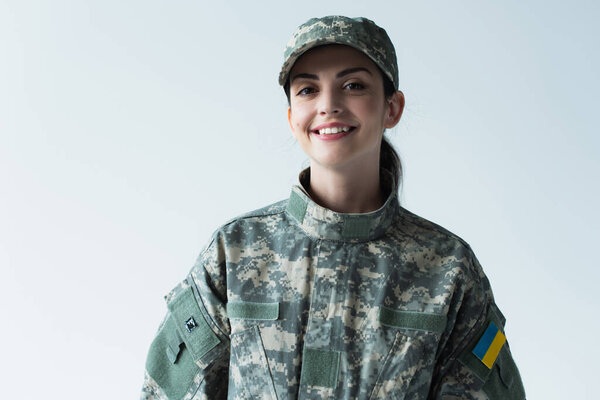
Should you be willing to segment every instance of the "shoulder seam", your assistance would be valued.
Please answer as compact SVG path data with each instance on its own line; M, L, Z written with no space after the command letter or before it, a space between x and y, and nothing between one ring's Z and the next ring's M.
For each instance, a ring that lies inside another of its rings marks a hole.
M221 225L219 229L227 226L234 222L251 218L264 217L284 213L286 209L282 207L282 209L270 212L256 212L252 211L248 213L237 216L230 219ZM271 205L265 207L270 207L280 202L276 202ZM287 199L279 201L282 202L287 200Z
M406 220L413 224L423 228L428 229L434 230L439 233L457 240L466 247L470 248L469 244L461 237L438 224L413 213L400 205L400 217L404 220ZM427 222L431 226L426 226L421 222L417 220L423 220Z

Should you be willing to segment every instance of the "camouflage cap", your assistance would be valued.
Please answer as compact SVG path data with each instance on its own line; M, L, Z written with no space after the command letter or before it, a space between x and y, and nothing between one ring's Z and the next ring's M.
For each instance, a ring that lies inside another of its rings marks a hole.
M393 45L385 30L377 25L372 21L364 17L352 18L341 16L327 16L319 18L313 18L298 27L284 50L284 62L279 75L279 84L283 86L287 82L288 75L298 58L308 50L321 45L330 44L341 44L350 46L364 53L383 71L392 82L395 88L398 89L398 73L396 53Z

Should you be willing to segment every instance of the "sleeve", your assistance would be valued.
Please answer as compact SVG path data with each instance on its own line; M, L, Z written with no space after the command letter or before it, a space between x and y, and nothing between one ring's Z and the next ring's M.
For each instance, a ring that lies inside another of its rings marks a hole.
M467 244L469 269L471 278L465 282L465 290L458 296L455 309L449 317L453 317L453 326L444 345L435 371L429 396L429 400L524 400L526 396L520 375L511 353L504 329L505 319L495 303L489 282L471 249Z
M184 399L223 399L227 397L229 355L229 325L225 310L226 297L224 252L220 251L218 238L214 234L211 242L200 255L190 274L165 297L168 310L148 351L141 397L142 400Z

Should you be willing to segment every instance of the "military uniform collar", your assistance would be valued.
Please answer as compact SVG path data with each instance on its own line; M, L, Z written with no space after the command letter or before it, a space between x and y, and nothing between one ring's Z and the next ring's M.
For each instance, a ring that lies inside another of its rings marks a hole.
M293 217L307 234L317 238L353 242L358 242L371 240L383 235L392 222L394 215L399 211L399 205L397 197L397 186L392 173L385 169L381 169L381 180L384 191L387 195L387 199L380 209L367 213L339 213L319 205L312 200L307 191L310 175L310 167L300 172L297 183L293 186L285 211Z

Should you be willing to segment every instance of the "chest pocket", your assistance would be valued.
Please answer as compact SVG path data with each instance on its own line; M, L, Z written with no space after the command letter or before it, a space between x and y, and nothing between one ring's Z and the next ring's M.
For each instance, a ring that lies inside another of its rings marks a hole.
M232 353L236 361L231 363L230 386L236 388L235 392L239 393L244 399L258 399L273 400L277 399L273 381L262 341L258 324L265 321L273 321L279 319L279 303L229 302L227 306L228 316L232 324L242 322L243 329L230 333Z
M393 342L385 358L380 372L371 395L370 399L389 399L400 400L411 397L410 393L428 392L423 387L429 386L435 361L435 357L439 340L446 326L446 316L442 314L396 310L385 307L379 309L378 322L385 333L393 338Z

